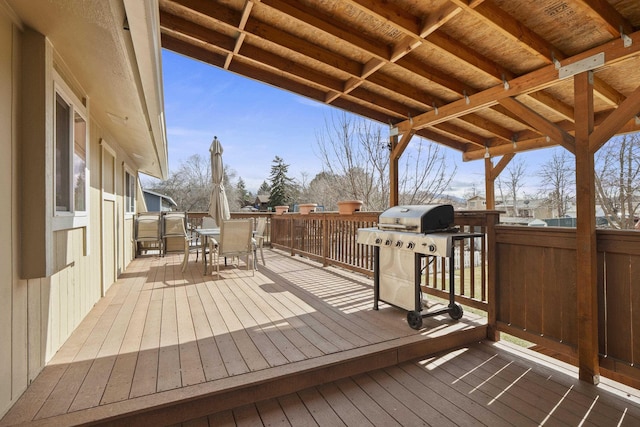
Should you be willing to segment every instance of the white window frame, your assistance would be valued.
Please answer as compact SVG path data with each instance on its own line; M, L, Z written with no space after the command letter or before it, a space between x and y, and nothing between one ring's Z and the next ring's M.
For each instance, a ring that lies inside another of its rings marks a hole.
M124 212L125 219L133 218L136 212L137 206L137 177L129 167L123 161L123 184ZM129 175L131 180L130 184L131 188L130 189L132 192L131 197L133 201L132 206L132 210L128 210L129 207L128 198L127 199L129 189L127 186L127 175Z
M88 113L85 106L64 81L58 73L53 71L53 106L52 110L53 118L53 123L52 158L51 158L54 182L53 185L52 221L53 231L84 227L88 227L90 206L89 193L90 173L89 169L90 159L90 149ZM77 113L83 119L86 125L85 132L85 183L84 187L85 197L85 210L81 211L75 211L75 202L73 198L73 188L70 184L71 204L69 211L58 211L56 204L56 194L57 188L56 181L56 166L55 150L57 130L56 115L56 105L58 95L70 106L69 128L70 130L70 140L69 164L70 182L73 183L73 157L75 145L73 121Z

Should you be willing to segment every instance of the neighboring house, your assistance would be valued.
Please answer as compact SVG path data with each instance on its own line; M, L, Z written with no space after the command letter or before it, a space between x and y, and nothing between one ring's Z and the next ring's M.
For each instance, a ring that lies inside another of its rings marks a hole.
M477 195L472 197L467 200L467 205L466 209L471 210L486 210L486 200L483 196Z
M143 190L144 198L146 205L146 210L150 212L165 211L170 211L174 210L177 206L176 202L170 197L150 190Z
M258 194L253 205L260 211L267 211L268 209L269 202L270 196L268 195L262 194Z
M157 2L133 0L92 1L58 0L52 1L0 0L0 195L3 201L0 207L0 405L0 418L20 396L134 257L132 235L134 215L140 204L138 172L165 179L168 169L162 86L161 53Z

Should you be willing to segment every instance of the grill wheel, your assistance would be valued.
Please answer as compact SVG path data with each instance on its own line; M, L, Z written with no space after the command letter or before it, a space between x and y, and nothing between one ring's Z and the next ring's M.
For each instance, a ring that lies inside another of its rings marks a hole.
M410 327L413 329L417 330L421 328L423 322L421 313L417 311L409 311L407 314L407 321Z

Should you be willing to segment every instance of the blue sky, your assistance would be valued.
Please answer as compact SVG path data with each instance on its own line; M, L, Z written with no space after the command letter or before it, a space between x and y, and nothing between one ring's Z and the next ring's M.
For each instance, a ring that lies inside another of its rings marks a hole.
M163 49L163 66L165 113L167 129L170 170L176 170L183 161L195 153L208 157L208 148L215 135L221 141L224 151L223 157L225 164L236 172L245 182L248 190L255 192L261 183L268 179L273 159L278 154L289 166L289 176L300 180L304 171L310 180L321 171L321 162L314 152L316 145L316 135L323 131L325 118L330 117L335 108L174 53ZM450 192L460 196L475 186L480 192L484 191L484 165L482 161L462 162L460 153L446 148L446 155L451 164L458 165L458 171ZM540 155L526 153L524 159L532 170L540 160Z

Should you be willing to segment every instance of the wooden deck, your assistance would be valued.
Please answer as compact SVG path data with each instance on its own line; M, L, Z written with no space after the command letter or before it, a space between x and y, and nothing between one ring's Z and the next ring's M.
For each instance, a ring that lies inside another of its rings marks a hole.
M618 384L608 383L596 387L577 380L577 369L552 359L502 343L491 343L484 341L459 349L309 388L277 398L245 405L182 423L184 427L211 426L366 426L543 426L640 426L640 400L636 390L630 390Z
M540 424L548 414L548 423L573 425L581 416L594 425L617 425L611 420L640 421L637 406L599 388L585 386L567 375L512 355L502 348L477 343L486 335L485 320L468 313L457 323L444 315L426 319L423 330L414 331L406 325L406 312L384 305L377 312L372 310L373 291L368 278L266 249L266 265L253 275L243 268L227 267L220 276L202 276L202 264L191 260L187 273L180 273L181 255L137 258L87 317L5 417L0 424L69 425L92 423L131 425L165 425L183 422L187 425L272 425L366 425L366 420L375 425L471 424ZM599 418L600 406L607 415ZM424 358L445 351L440 356Z

